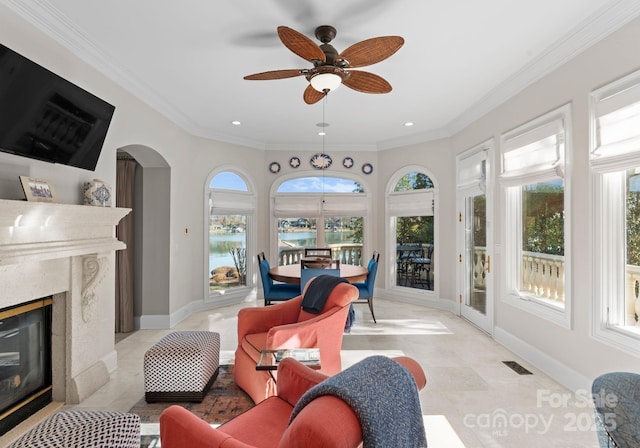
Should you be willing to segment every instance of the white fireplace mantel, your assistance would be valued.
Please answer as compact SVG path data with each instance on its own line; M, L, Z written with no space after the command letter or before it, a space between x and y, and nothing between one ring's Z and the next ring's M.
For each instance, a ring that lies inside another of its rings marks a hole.
M4 200L0 200L0 265L7 265L33 261L37 261L124 249L126 245L116 239L114 230L119 221L131 211L126 208L98 207L77 205Z
M53 337L52 341L53 371L53 397L56 402L79 403L108 381L110 374L117 366L117 355L114 344L115 294L114 275L115 251L127 248L115 236L115 226L132 210L120 208L5 200L0 201L0 309L47 296L53 296ZM107 278L113 281L102 281Z

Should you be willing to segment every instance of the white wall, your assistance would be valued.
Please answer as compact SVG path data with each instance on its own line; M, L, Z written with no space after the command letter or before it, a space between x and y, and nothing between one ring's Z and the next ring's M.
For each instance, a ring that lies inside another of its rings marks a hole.
M596 375L611 370L640 370L640 359L593 340L590 335L591 310L593 299L591 279L600 274L592 271L592 262L590 230L592 203L589 174L589 145L588 98L589 92L632 71L640 69L640 53L637 46L640 41L640 20L636 20L567 63L466 128L451 139L453 151L459 153L492 137L498 140L500 134L564 104L572 103L573 134L571 215L572 225L570 232L572 253L565 255L571 258L573 272L566 272L567 280L571 282L573 306L573 327L568 330L500 301L500 264L494 264L496 291L495 316L496 338L511 347L570 387L585 388ZM500 218L503 210L499 201L499 185L495 185L495 248L504 247L504 233Z

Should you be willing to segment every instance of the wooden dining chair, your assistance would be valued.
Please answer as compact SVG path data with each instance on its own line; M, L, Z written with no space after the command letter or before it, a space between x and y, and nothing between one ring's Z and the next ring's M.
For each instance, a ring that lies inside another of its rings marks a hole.
M315 259L301 259L301 269L318 269L331 268L340 269L340 260L331 260L331 258L318 257Z
M332 249L330 248L305 248L304 256L305 258L310 257L316 257L331 258L332 256Z

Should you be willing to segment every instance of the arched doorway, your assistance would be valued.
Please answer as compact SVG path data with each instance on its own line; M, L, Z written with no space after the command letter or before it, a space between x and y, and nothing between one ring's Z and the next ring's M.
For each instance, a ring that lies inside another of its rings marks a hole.
M133 255L128 254L132 265L127 279L116 273L116 290L122 290L120 282L127 281L132 295L124 298L116 294L116 300L120 302L120 306L116 305L116 321L126 320L120 313L130 309L128 301L132 301L133 321L133 329L168 328L171 323L157 320L154 316L170 316L170 198L171 184L170 167L165 159L154 149L140 145L130 145L118 149L117 175L121 176L126 164L121 162L128 160L136 165L134 171L134 178L130 183L132 202L132 223L131 238L127 246L132 249Z

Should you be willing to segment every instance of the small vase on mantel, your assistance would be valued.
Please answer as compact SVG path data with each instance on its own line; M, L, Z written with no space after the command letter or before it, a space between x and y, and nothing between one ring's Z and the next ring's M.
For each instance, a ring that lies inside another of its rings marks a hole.
M84 205L88 205L106 207L111 207L111 188L109 184L99 179L94 179L93 181L84 183L83 194Z

